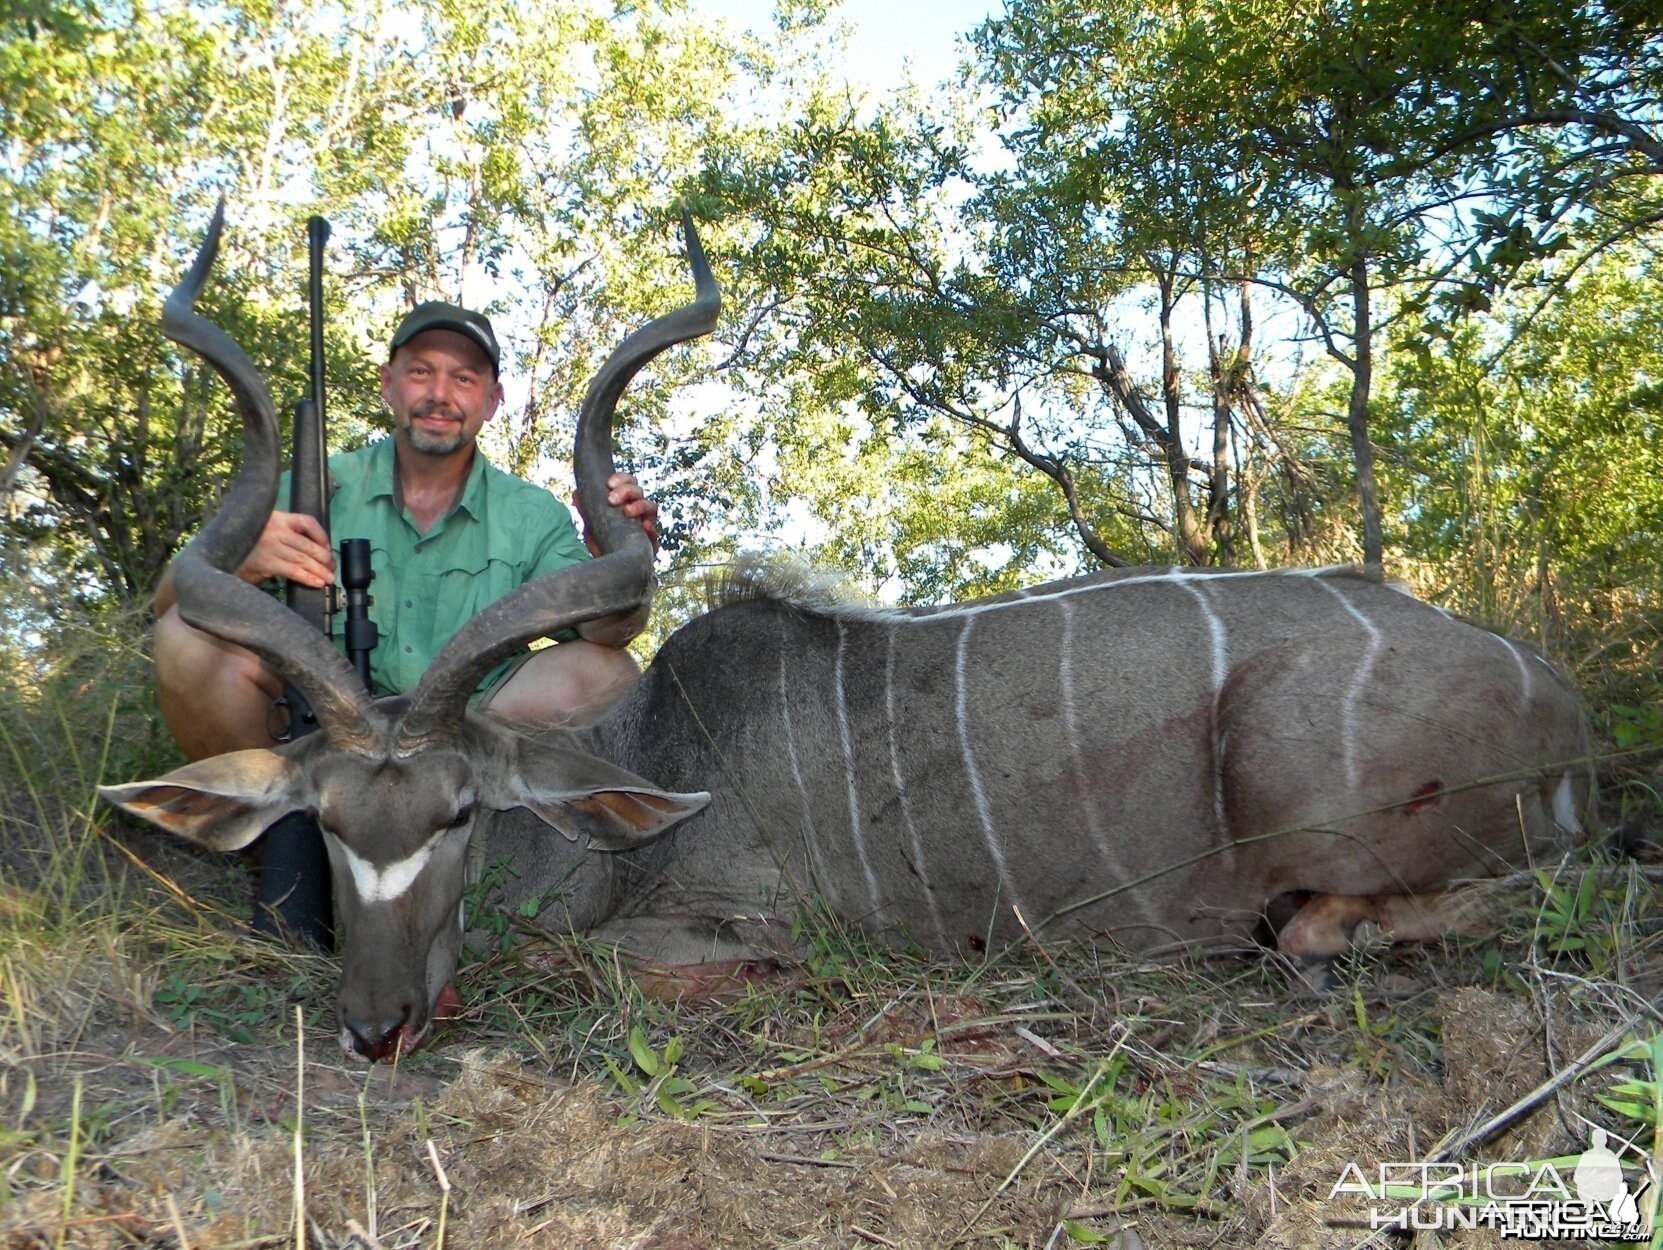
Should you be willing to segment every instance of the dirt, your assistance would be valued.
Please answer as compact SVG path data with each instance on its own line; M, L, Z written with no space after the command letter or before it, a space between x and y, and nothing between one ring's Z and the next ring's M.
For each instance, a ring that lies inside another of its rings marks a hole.
M137 921L118 937L89 926L85 952L56 951L65 984L17 978L27 953L0 950L1 1022L12 1018L0 1086L0 1249L307 1247L317 1250L568 1247L627 1250L743 1250L782 1247L1266 1247L1301 1250L1367 1242L1368 1202L1334 1190L1348 1168L1425 1158L1535 1091L1641 1006L1627 985L1652 984L1660 965L1650 935L1622 950L1625 982L1538 966L1527 946L1370 953L1325 997L1299 992L1267 958L1149 967L1084 953L981 969L849 964L728 1005L664 1008L618 990L577 951L474 965L471 1011L428 1049L397 1066L347 1066L332 1035L332 966L229 937L218 894L224 871L185 860L127 896L175 917L153 933ZM1593 1096L1647 1069L1629 1063L1544 1096L1490 1137L1461 1146L1462 1160L1512 1161L1577 1155L1593 1122L1623 1127ZM1494 1230L1467 1230L1416 1244L1496 1245ZM1228 1151L1248 1131L1271 1136L1245 1165ZM204 982L191 1010L179 997L183 972ZM1484 977L1479 953L1519 973ZM534 974L541 998L515 998L516 986ZM638 1043L660 1074L630 1066Z
M204 1032L112 1027L83 1038L79 1049L5 1074L6 1121L15 1125L21 1078L38 1069L34 1105L24 1120L62 1122L79 1083L81 1116L94 1127L79 1164L70 1222L64 1222L63 1144L39 1133L35 1150L13 1137L6 1161L15 1199L0 1212L0 1244L8 1248L291 1246L298 1157L310 1246L330 1250L412 1247L614 1247L632 1250L743 1250L793 1246L1050 1246L1071 1244L1059 1229L1070 1214L1077 1230L1119 1246L1266 1246L1291 1250L1357 1244L1368 1232L1330 1192L1347 1165L1422 1157L1444 1137L1481 1121L1542 1082L1551 1061L1541 1022L1520 999L1467 987L1436 996L1443 1041L1442 1072L1395 1070L1383 1081L1358 1066L1315 1066L1299 1074L1290 1116L1301 1147L1287 1163L1222 1181L1217 1209L1195 1216L1134 1200L1106 1203L1089 1141L1063 1133L1037 1149L1034 1131L976 1132L959 1123L853 1124L834 1101L820 1115L738 1116L718 1110L687 1122L648 1114L615 1084L584 1077L568 1082L507 1049L468 1048L456 1037L402 1067L346 1068L322 1029L308 1029L300 1144L294 1138L301 1083L294 1044L241 1045ZM1581 1148L1551 1099L1482 1149L1487 1158L1516 1159ZM1588 1029L1571 1030L1552 1047L1555 1068L1589 1040ZM905 1011L874 1032L893 1038L919 1023ZM1446 1237L1447 1245L1490 1245L1483 1230ZM992 1057L1009 1070L1008 1029Z
M350 1072L325 1061L306 1064L306 1120L298 1153L314 1247L432 1246L444 1221L445 1245L486 1249L550 1245L639 1247L644 1250L881 1244L919 1245L962 1232L963 1245L1026 1244L1042 1227L1048 1235L1066 1195L1056 1169L1041 1166L1000 1192L1027 1145L1015 1137L926 1132L900 1149L850 1150L815 1130L634 1120L595 1081L556 1082L509 1053L480 1050L451 1058L452 1077L417 1071ZM165 1120L108 1127L115 1139L86 1156L67 1245L92 1248L140 1245L230 1246L287 1237L294 1208L294 1057L265 1048L181 1046L130 1044L121 1056L83 1055L83 1095L116 1104L139 1093L165 1059L201 1066L196 1086L172 1100ZM62 1225L62 1187L43 1184L0 1214L0 1244L18 1248L52 1244ZM24 1150L8 1160L13 1172L50 1183L63 1163L55 1152Z

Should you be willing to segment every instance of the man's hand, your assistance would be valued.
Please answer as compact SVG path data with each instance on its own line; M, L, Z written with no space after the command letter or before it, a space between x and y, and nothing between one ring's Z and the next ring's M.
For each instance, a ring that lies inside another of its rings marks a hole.
M656 530L656 520L659 510L657 503L645 497L634 474L618 473L608 479L608 504L622 509L627 516L638 521L651 542L655 551L658 545ZM592 536L586 531L584 539L592 555L601 555Z
M282 577L316 589L325 587L333 583L335 559L328 542L328 537L317 520L305 514L274 511L252 551L237 570L236 575L243 580L257 584L273 577Z

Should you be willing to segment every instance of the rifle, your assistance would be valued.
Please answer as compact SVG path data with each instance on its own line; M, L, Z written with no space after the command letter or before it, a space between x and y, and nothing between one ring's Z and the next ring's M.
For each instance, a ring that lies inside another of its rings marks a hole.
M256 931L274 935L284 931L326 950L333 945L332 901L327 853L314 818L298 811L273 824L264 834L253 924ZM323 257L330 230L328 220L314 215L307 224L309 264L308 303L310 322L309 394L295 403L289 511L311 515L329 535L324 389L325 385L322 282ZM327 634L337 605L334 585L319 590L289 580L284 594L287 606ZM298 689L287 683L279 704L288 710L288 724L281 740L294 740L318 729L317 718ZM367 679L367 652L360 673Z
M316 518L326 535L330 534L327 474L322 288L323 252L331 229L327 220L314 215L308 221L310 349L309 395L295 403L289 510ZM330 633L330 619L338 608L333 586L318 590L290 580L285 590L286 604L316 628ZM297 691L290 689L284 693L291 711L290 737L300 737L316 728L316 719Z

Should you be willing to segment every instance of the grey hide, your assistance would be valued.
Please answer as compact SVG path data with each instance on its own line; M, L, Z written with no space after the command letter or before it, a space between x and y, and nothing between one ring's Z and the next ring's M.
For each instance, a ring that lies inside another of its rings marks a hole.
M1017 915L1049 938L1107 938L1136 951L1240 941L1254 928L1270 899L1292 892L1400 895L1435 891L1457 880L1495 875L1575 843L1592 778L1581 706L1564 680L1533 651L1347 570L1252 573L1125 569L944 609L904 612L816 608L761 597L720 607L673 634L623 703L571 744L675 791L710 790L710 804L640 851L601 856L566 843L520 811L495 818L478 858L514 857L510 902L574 884L550 922L601 935L669 964L738 957L788 947L791 922L809 896L868 933L947 955L1019 938Z

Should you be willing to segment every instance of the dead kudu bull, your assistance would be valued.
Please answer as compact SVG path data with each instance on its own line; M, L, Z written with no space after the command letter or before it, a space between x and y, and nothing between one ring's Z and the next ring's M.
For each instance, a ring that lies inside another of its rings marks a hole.
M1351 572L1201 573L1129 569L944 608L891 611L812 603L765 578L672 635L634 689L591 727L523 734L465 706L480 676L528 640L635 606L650 594L652 552L638 527L604 506L612 408L629 379L653 355L713 328L720 296L689 227L697 300L630 336L597 375L580 414L576 462L581 507L606 555L523 586L468 623L407 696L370 700L336 650L274 600L231 576L272 508L278 471L276 420L263 384L237 345L190 310L216 252L218 222L165 312L166 333L210 361L235 391L247 425L245 461L220 510L178 562L178 602L190 623L256 651L308 696L325 732L273 750L238 751L103 793L127 810L206 847L236 849L296 808L315 812L325 833L344 948L339 1015L347 1054L374 1058L420 1043L451 984L463 935L458 909L470 863L513 856L507 904L545 895L544 923L588 933L656 966L708 965L788 952L793 919L812 899L869 933L945 954L1021 937L1109 939L1140 952L1241 942L1273 903L1302 907L1280 931L1282 948L1305 958L1335 954L1366 919L1408 938L1438 931L1437 892L1456 879L1493 875L1574 843L1591 781L1583 716L1567 684L1533 652Z

